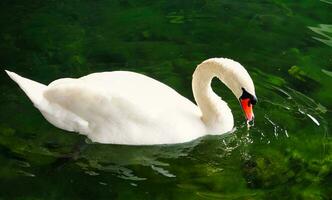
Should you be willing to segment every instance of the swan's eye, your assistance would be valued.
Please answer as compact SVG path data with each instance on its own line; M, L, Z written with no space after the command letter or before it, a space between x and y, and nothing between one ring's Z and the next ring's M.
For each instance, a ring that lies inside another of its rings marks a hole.
M250 98L250 102L253 106L254 105L257 103L257 98L253 96L254 97Z

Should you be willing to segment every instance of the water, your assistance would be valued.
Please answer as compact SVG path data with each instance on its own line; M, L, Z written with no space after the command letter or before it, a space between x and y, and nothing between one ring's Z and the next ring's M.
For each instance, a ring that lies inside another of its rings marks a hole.
M255 108L256 123L249 132L237 101L229 91L217 81L212 82L214 90L226 100L232 108L236 124L234 132L220 136L208 136L186 144L154 146L128 146L92 144L85 137L59 130L46 122L19 88L2 72L0 76L1 109L0 124L0 199L305 199L332 199L332 138L330 129L332 101L331 85L332 81L332 4L330 0L294 2L277 0L265 1L145 1L111 1L107 0L93 1L19 1L2 0L0 8L0 60L2 69L8 69L43 83L48 83L60 77L77 77L98 71L129 70L146 74L171 86L192 101L191 76L197 64L209 57L230 57L245 65L254 80L259 103Z

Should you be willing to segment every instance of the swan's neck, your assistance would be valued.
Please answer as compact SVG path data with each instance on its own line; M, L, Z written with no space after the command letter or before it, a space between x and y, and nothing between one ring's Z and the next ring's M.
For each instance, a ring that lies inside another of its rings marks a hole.
M213 62L202 62L196 69L193 75L192 85L194 97L202 113L202 120L210 131L225 131L226 128L228 132L233 126L233 117L231 111L226 102L222 101L220 97L216 94L214 92L211 87L212 78L216 77L219 79L229 87L228 81L225 79L222 67L219 63L217 64Z

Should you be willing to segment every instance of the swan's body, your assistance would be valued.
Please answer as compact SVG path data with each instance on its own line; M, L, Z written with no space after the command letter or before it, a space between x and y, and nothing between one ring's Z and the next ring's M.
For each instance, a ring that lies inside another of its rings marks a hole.
M47 120L57 127L69 131L74 131L86 135L93 141L102 143L129 144L133 145L152 144L180 143L189 141L208 134L220 134L230 131L233 127L233 117L231 111L225 102L213 92L210 86L212 78L216 76L221 79L238 97L241 89L233 89L242 81L250 85L245 88L254 94L253 84L246 70L237 62L227 59L209 59L197 67L193 77L193 92L199 107L166 85L147 76L132 72L119 71L98 73L91 74L77 79L67 78L56 80L47 86L22 77L12 72L7 71L8 75L20 86ZM237 80L233 77L242 77L244 80ZM226 79L225 75L229 76L234 79Z

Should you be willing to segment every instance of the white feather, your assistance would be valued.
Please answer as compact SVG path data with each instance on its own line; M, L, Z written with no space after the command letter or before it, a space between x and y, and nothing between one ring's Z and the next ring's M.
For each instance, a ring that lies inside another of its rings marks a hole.
M132 72L120 71L96 73L76 79L68 78L58 79L47 86L22 77L12 72L6 71L9 76L18 84L50 123L62 129L78 132L87 136L93 141L103 143L125 144L136 145L181 143L189 141L208 134L220 134L230 131L233 127L233 117L231 111L225 102L220 99L211 89L210 82L215 75L226 84L232 91L236 91L235 87L247 87L249 91L255 91L250 77L244 68L238 63L232 60L219 58L207 60L197 67L193 80L193 89L196 100L200 108L168 86L156 80L140 74ZM232 77L222 76L230 73ZM203 66L207 70L201 70Z

